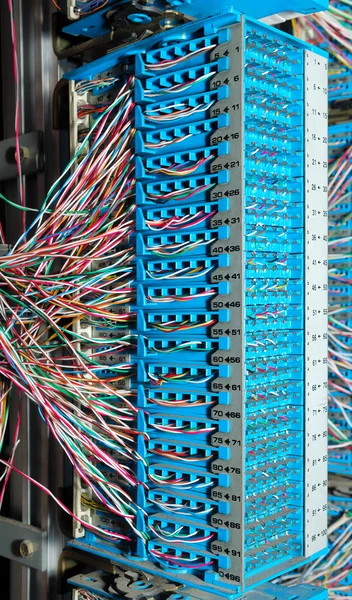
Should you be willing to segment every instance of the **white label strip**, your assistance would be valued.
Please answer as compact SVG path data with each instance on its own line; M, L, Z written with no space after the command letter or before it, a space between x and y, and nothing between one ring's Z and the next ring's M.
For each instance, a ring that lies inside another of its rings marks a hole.
M306 50L305 55L305 242L305 480L305 556L310 556L326 547L327 541L327 469L328 465L327 400L328 375L327 366L328 288L328 152L327 59Z

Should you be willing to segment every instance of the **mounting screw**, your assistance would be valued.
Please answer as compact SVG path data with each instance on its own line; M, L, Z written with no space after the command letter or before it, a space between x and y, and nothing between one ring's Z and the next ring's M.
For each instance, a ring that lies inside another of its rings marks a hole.
M29 540L23 540L20 545L19 551L21 556L26 559L31 557L33 554L35 550L33 543Z
M30 152L28 148L26 147L21 146L19 149L20 158L20 162L23 163L24 160L29 158L30 156ZM17 151L15 154L15 158L17 158Z
M17 152L16 147L10 147L7 152L6 157L7 161L11 164L16 164L17 162ZM24 146L20 146L19 151L20 163L24 163L26 159L30 158L30 152L29 148Z

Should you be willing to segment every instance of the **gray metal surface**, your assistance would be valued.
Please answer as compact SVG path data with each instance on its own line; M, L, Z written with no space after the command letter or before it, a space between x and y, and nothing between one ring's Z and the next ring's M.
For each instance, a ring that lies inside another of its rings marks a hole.
M37 207L41 204L46 192L59 174L59 135L51 130L52 94L55 85L60 76L60 68L52 51L51 38L51 21L52 3L39 0L13 0L21 81L22 132L40 130L44 132L44 147L48 152L44 173L26 178L25 185L27 206ZM43 494L14 472L9 481L10 507L5 515L48 532L48 551L46 559L47 570L43 573L23 566L17 562L11 561L9 570L1 574L2 578L11 580L8 600L55 600L59 597L56 591L57 559L63 545L63 537L58 526L56 505ZM11 401L10 429L12 436L17 416L17 408L20 404L22 410L21 441L16 453L16 466L50 488L56 495L64 479L62 452L49 436L47 428L38 413L36 407L29 404L26 398L13 394ZM3 126L2 131L4 139L14 136L15 111L15 90L13 72L11 30L7 2L0 2L1 83L0 88ZM17 208L6 206L7 240L11 244L18 239L20 219ZM11 200L18 203L17 181L2 184L1 191Z
M47 538L46 533L39 529L5 517L0 517L0 537L1 541L0 550L0 555L30 568L36 569L42 572L46 570L47 564Z
M229 89L229 98L216 102L211 110L213 116L220 115L228 119L228 126L220 129L212 135L215 144L228 145L229 153L218 157L211 163L211 172L217 173L228 168L229 180L226 184L218 185L211 191L212 198L228 198L229 207L227 212L219 213L212 218L212 227L228 227L229 237L215 242L210 249L213 256L229 257L228 266L221 266L211 274L213 283L226 282L228 287L228 294L215 297L212 301L212 309L227 308L230 320L225 323L219 323L212 328L212 337L226 339L227 349L213 353L211 359L214 365L229 365L229 378L216 378L211 384L213 393L228 392L230 397L230 405L218 405L212 408L212 419L217 420L226 420L230 427L226 434L217 434L212 436L212 445L226 448L228 460L214 460L211 465L212 472L218 475L228 474L230 481L230 487L215 487L211 489L212 500L228 503L228 514L214 514L211 518L211 525L219 529L227 529L229 538L227 543L213 541L211 547L214 554L222 555L227 563L226 567L219 566L219 577L233 585L244 586L244 507L245 503L244 482L244 401L245 397L244 354L244 251L245 238L243 230L244 198L244 65L244 18L240 23L230 27L231 37L228 43L219 45L212 53L210 60L215 60L215 54L221 57L230 56L229 69L219 72L211 82L211 88L215 89L226 83Z

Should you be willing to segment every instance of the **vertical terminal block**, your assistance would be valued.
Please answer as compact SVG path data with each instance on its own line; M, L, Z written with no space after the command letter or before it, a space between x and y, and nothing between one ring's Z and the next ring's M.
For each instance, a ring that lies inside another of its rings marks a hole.
M72 160L76 157L75 166L86 158L92 144L92 140L88 135L91 127L95 125L102 104L107 104L116 98L116 92L115 87L119 85L119 79L115 71L108 71L101 74L102 82L99 78L94 84L90 82L82 86L71 81L69 85L70 97L70 151ZM123 336L128 336L130 332L128 324L119 328L113 329L102 321L95 323L88 316L84 319L75 321L72 327L77 341L75 349L84 356L87 362L93 362L101 369L100 374L102 379L113 374L108 368L131 362L131 356L126 353L122 353L117 350L116 345ZM107 528L114 531L116 527L114 515L108 514L97 505L96 498L87 483L75 472L73 486L73 498L74 512L81 522L74 521L74 537L78 539L85 536L85 529L82 522L91 526ZM107 257L95 260L91 260L89 271L97 272L109 269L116 263L116 259ZM128 304L119 304L108 307L106 311L128 316L130 309ZM119 475L99 464L100 469L104 476L113 481L119 481ZM114 384L117 389L129 390L130 386L130 379L122 379ZM113 290L117 283L112 279L112 283L105 286L105 291ZM115 458L114 452L108 448L108 453ZM86 294L86 300L92 297ZM93 111L96 106L97 112Z
M329 452L329 472L348 476L352 474L352 459L349 447L344 445L344 441L350 439L352 428L346 415L345 406L351 406L350 396L345 386L345 379L350 377L348 366L343 364L336 370L333 365L342 345L345 353L349 351L351 346L350 330L351 326L350 310L351 298L351 244L352 222L350 210L350 202L352 187L349 172L352 149L352 121L333 125L329 127L329 158L330 166L329 217L329 305L332 316L330 326L334 337L331 342L331 352L332 366L329 374L330 388L329 416L332 436Z
M147 459L143 494L139 499L147 537L143 549L113 548L115 562L128 566L139 564L148 574L166 573L174 581L196 588L199 598L206 593L240 596L244 591L323 552L326 545L327 485L327 60L325 54L252 19L233 14L182 26L175 32L164 33L119 50L66 76L77 82L95 80L127 59L134 74L135 230L134 278L137 344L135 381L138 426L144 435L143 457ZM111 557L112 546L88 533L73 545Z

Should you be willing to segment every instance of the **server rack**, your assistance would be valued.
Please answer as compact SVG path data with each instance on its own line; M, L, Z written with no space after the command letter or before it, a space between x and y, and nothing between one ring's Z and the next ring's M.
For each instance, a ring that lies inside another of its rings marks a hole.
M50 128L48 122L48 113L50 113L50 109L48 107L52 105L49 102L49 97L48 90L52 91L54 83L58 80L62 70L66 70L66 65L61 64L59 68L56 60L49 51L49 44L50 40L48 35L40 37L40 44L38 41L39 36L38 34L41 27L42 19L44 18L45 27L47 32L49 29L49 15L50 11L41 7L39 2L37 6L25 7L21 7L20 18L18 21L18 25L20 29L25 21L23 19L29 19L31 23L30 31L25 31L29 39L27 40L25 34L22 41L23 45L23 68L27 67L27 62L29 66L27 72L26 70L28 78L33 78L34 71L37 75L40 73L43 84L44 108L38 104L37 100L38 96L31 98L31 103L25 104L26 108L26 113L27 119L26 126L32 129L38 128L47 131L47 136L46 143L53 147L53 143L57 144L57 136L55 133L53 138L49 132ZM12 581L13 593L18 593L20 588L21 597L26 598L30 594L41 594L44 599L45 596L45 589L46 585L44 582L44 576L36 574L33 571L29 572L27 568L20 566L21 567L12 566L13 573L12 574ZM314 56L307 51L304 57L306 60L305 69L306 67L306 101L309 105L309 94L314 94L314 103L316 98L315 94L316 90L313 86L319 86L323 79L324 75L322 72L320 77L317 68L317 63L313 64L316 59L316 55ZM33 515L22 517L30 522L35 523L39 513L38 508L40 505L39 495L34 491L29 492L27 484L21 484L20 489L12 488L14 496L17 502L20 497L23 505L25 502L25 498L30 496L35 499L34 506L27 505L29 508L23 506L24 514L31 512ZM43 439L43 448L46 448L48 443L46 432L33 410L33 414L28 417L29 428L31 428L33 439L38 439L38 431L41 431L41 435ZM54 564L56 556L62 545L62 537L60 532L58 536L58 529L54 528L53 534L55 537L55 542L57 550L56 554L50 553L50 560L49 562L50 568L48 572L48 578L50 581L49 585L53 585L56 569L54 569ZM141 257L145 255L146 251L144 228L144 224L143 223L145 219L144 208L141 203L141 206L138 213L140 230L138 232L138 245ZM141 186L143 188L143 168L144 170L143 157L144 131L145 131L141 125L141 133L139 138L140 148L140 158L139 162ZM46 517L48 518L49 526L49 532L53 531L51 523L55 520L53 516L54 514L50 506L47 516L44 511L40 511L43 517L40 523L40 528L47 529L47 522ZM308 549L308 545L314 544L318 552L323 546L315 536L314 540L312 537L322 533L317 531L309 534L308 535L311 539L306 538L306 547L308 551L313 553L312 548ZM146 382L143 378L142 358L148 354L148 347L145 347L142 342L139 351L140 353L138 357L140 369L139 372L139 377L142 372L142 378L140 382L143 386ZM33 181L28 181L28 189L32 188L33 192L39 190L41 184L43 187L43 175L38 175L35 182ZM309 436L316 436L318 431L322 430L319 423L317 427L317 433L313 430L309 431L310 424L312 424L312 421L309 417L308 413L306 411L306 418L308 419L306 423L306 430L309 434L306 437L306 444ZM54 453L49 455L49 460L60 461L56 464L61 464L62 458L58 450L50 447L50 452ZM322 395L318 400L318 404L307 408L313 412L315 417L319 415L316 411L323 411ZM53 483L53 488L57 489L63 481L64 478L62 473L55 471L55 480ZM309 156L305 165L306 170L312 169L312 174L317 177L317 182L322 180L320 173L313 169L313 164L309 162ZM324 452L323 445L319 447L320 441L322 444L326 443L322 440L317 441L316 450L317 457L323 456L322 452ZM53 178L53 176L47 168L45 174L46 180L44 184L47 188L49 183ZM37 44L35 52L26 54L26 50L29 46L33 49L34 45L32 43L35 37ZM141 81L142 83L140 91L143 96L143 87L145 82L149 81L148 77L144 79L144 74L141 73ZM41 468L45 467L38 475L39 479L42 475L45 481L45 472L49 471L45 465L41 464ZM324 481L318 474L317 481L311 485L314 485L324 486L323 481ZM150 156L149 161L148 168L156 168L155 161ZM312 495L307 491L306 503L305 506L309 510L309 504ZM143 273L144 268L143 259L141 259L140 265L140 270L143 284L144 284ZM313 147L313 143L318 140L312 136L317 136L317 132L311 131L308 132L312 134L311 142ZM143 99L142 97L140 107L140 118L143 119ZM317 276L322 276L321 284L322 288L326 285L323 281L323 272L317 272ZM141 329L142 331L144 326L142 313L140 313L140 323ZM313 265L313 262L317 259L313 257L312 259L312 265L308 265L306 261L306 268L310 269ZM206 420L210 422L214 420L214 414L210 417L206 416ZM308 462L311 460L313 464L316 459L312 454L310 458L308 456ZM212 345L210 341L205 348L207 350L212 349ZM218 100L219 106L224 105L223 101L220 96ZM9 98L5 101L10 103L8 105L8 112L5 114L10 114L10 108L11 102L9 102ZM226 350L224 346L221 356L226 358ZM156 339L157 343L164 344L163 340L161 335L160 339ZM321 251L316 245L317 250L317 254L321 259ZM309 110L306 114L307 121L314 114L309 115ZM220 448L219 453L224 455L224 456L228 454ZM311 520L306 512L306 518L311 526ZM310 125L306 125L307 129L314 126L312 120ZM217 448L217 442L212 440L213 447ZM44 77L50 72L50 81ZM312 330L312 338L311 342L313 343L313 337L317 334ZM218 163L218 167L221 164L221 170L225 167L225 162L224 164ZM322 358L317 360L324 360L323 356L324 352L321 344L322 354ZM297 290L292 290L293 297L297 294ZM8 187L9 192L7 192L10 196L11 192L11 184ZM322 508L323 507L324 495L321 495ZM8 120L8 129L10 135L10 120ZM235 574L235 577L243 577L243 572L239 575ZM140 290L140 297L143 298L143 290ZM308 351L306 354L306 359L310 360ZM305 469L310 468L306 460ZM25 471L27 466L24 462L22 465ZM317 325L317 326L320 332L321 330L321 324ZM312 379L311 385L314 387L316 385ZM57 150L57 159L59 155L58 146L56 146ZM319 184L314 182L310 181L313 186ZM222 204L222 208L225 208L226 201ZM21 572L21 580L18 574L19 569ZM164 369L164 363L160 365L162 370ZM12 500L12 507L15 507L15 502ZM159 365L156 365L156 371L159 373L158 368ZM238 218L231 215L227 218ZM35 459L35 464L38 465L39 461ZM224 48L226 45L225 39L223 40ZM312 81L314 77L318 77L316 81ZM189 152L191 151L187 148L183 151ZM13 234L14 238L16 238L16 230ZM318 379L321 380L321 375L317 375ZM81 72L82 76L86 76L82 70ZM36 453L38 450L38 444L36 444ZM23 488L25 488L25 494L22 494ZM21 518L19 511L16 515ZM243 84L245 78L241 76ZM283 342L287 344L287 339L283 340ZM322 58L321 64L324 69L323 64L323 59ZM262 31L267 31L264 26ZM29 98L25 98L25 102L27 102ZM321 131L321 127L319 124L319 132ZM320 310L313 307L312 310ZM152 372L155 367L152 364ZM322 413L322 422L323 423L324 418ZM310 527L306 527L306 531L308 531ZM147 240L150 241L154 244L154 240ZM24 435L26 436L27 431L24 431ZM224 86L222 81L220 87ZM322 104L322 115L324 112ZM141 389L141 395L143 398L143 393ZM50 60L50 67L47 65ZM5 23L5 18L1 20ZM301 60L303 51L301 50ZM216 129L214 133L219 133ZM208 156L204 156L204 158L208 158L210 154ZM319 229L321 232L321 226L319 225ZM315 286L315 281L311 283ZM321 300L318 301L320 307ZM61 481L57 482L57 477ZM238 551L234 547L232 550ZM316 234L312 233L313 238ZM48 454L47 453L44 449L44 454ZM216 166L216 165L213 160L213 165ZM310 290L311 293L316 290ZM42 456L42 451L40 451L40 455ZM167 416L162 418L168 419ZM312 187L310 191L314 191ZM259 249L255 247L255 251ZM216 250L216 254L220 253ZM318 421L314 421L316 425ZM311 450L311 446L309 443L309 447ZM13 223L14 219L10 219L11 220ZM143 301L140 305L143 306ZM220 212L227 212L223 210ZM204 422L205 417L202 418ZM54 474L52 471L50 475ZM231 567L231 574L232 572L232 565ZM33 14L35 18L33 20ZM244 124L242 121L242 127ZM52 166L55 163L51 163ZM217 171L213 171L214 174ZM308 214L306 210L306 216ZM310 350L307 347L306 350ZM320 491L318 488L318 494ZM240 573L241 568L238 572ZM275 42L277 41L275 37Z

